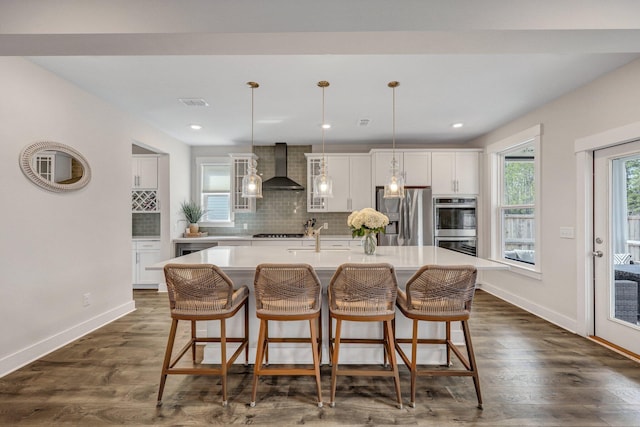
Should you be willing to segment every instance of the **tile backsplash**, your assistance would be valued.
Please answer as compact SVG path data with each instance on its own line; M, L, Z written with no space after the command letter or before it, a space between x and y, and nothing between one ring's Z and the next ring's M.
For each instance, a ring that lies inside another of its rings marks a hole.
M256 199L256 213L235 213L235 227L201 227L201 231L207 231L211 235L242 235L262 233L302 233L307 219L316 218L316 226L328 223L328 230L323 230L323 235L349 235L350 231L346 223L349 213L307 213L307 207L306 192L308 191L306 179L307 175L307 166L305 154L312 152L311 146L298 146L287 146L288 177L292 179L305 187L305 191L263 191L263 199ZM256 146L254 151L258 158L258 173L263 177L263 181L274 176L275 169L274 146Z
M132 237L151 236L160 236L160 213L154 213L132 213Z

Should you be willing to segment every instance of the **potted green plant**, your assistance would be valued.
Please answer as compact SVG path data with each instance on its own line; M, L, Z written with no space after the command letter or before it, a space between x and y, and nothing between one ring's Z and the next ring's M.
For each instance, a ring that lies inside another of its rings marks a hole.
M186 220L189 222L189 230L191 234L195 234L199 232L199 227L198 223L203 216L205 212L200 205L192 201L185 201L181 203L181 208Z

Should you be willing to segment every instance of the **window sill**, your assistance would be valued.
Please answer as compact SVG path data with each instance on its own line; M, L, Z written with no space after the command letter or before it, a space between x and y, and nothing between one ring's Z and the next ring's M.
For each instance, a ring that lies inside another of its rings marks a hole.
M234 222L198 222L199 226L209 228L222 228L233 227L235 226Z
M542 272L536 270L522 265L522 263L514 262L510 262L504 259L500 259L488 258L492 261L507 265L510 267L510 271L516 274L522 275L533 279L541 281L542 279Z

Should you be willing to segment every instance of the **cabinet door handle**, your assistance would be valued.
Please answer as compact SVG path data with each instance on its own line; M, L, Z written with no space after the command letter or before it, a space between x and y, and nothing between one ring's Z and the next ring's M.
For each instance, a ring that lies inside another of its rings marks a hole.
M347 208L348 210L352 210L352 200L353 199L349 198L347 200Z
M140 254L138 253L136 253L136 264L139 264L140 263L140 259L139 261Z

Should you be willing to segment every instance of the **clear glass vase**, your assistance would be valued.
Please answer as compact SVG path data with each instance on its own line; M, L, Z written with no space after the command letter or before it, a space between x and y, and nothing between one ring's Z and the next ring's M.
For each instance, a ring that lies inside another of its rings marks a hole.
M362 244L364 251L364 253L368 255L374 255L377 247L376 235L373 233L366 233L362 240Z

